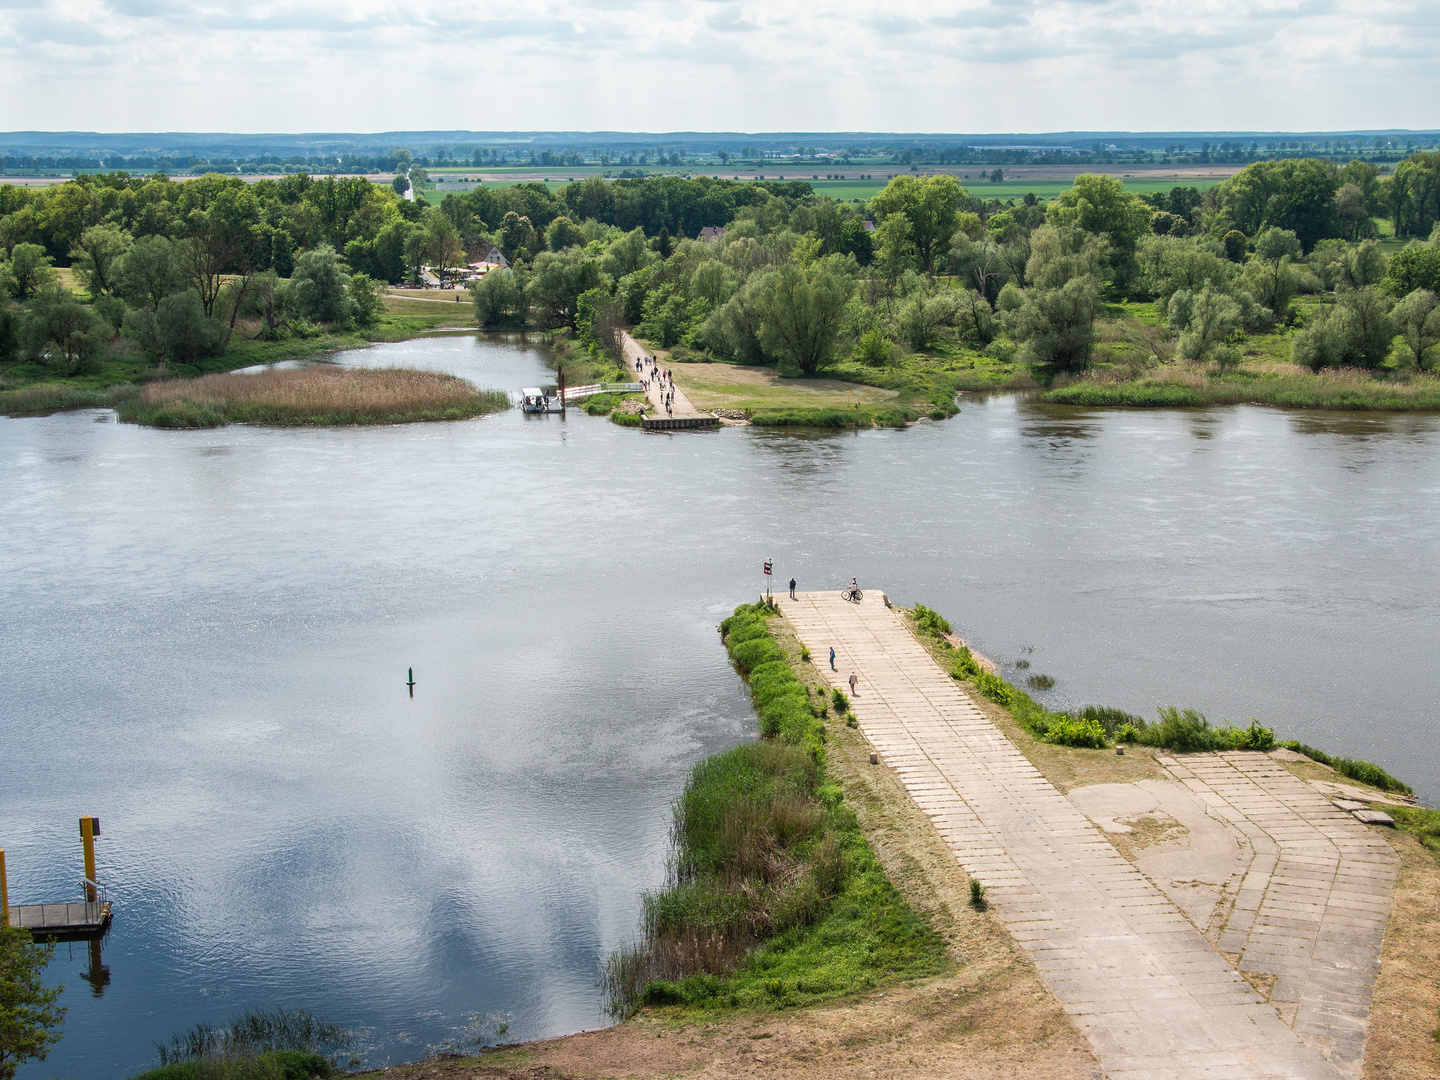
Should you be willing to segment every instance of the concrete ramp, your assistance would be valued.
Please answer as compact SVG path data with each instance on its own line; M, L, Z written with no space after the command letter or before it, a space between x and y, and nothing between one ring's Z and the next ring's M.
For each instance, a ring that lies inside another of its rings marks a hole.
M844 600L837 591L780 599L782 610L832 683L846 690L852 669L860 681L853 702L860 728L932 821L965 870L985 884L995 911L1030 954L1046 983L1093 1045L1107 1075L1118 1080L1254 1080L1279 1077L1333 1080L1343 1075L1320 1051L1300 1038L1159 888L1118 852L1093 822L1042 776L932 658L874 590L858 605ZM823 659L834 646L838 671L831 673Z

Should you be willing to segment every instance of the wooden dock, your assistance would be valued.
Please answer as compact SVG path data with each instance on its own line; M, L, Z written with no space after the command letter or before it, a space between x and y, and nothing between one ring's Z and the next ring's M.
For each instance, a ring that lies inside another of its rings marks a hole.
M31 930L32 937L42 940L80 940L99 937L105 933L111 922L112 915L109 901L23 905L9 905L9 926Z

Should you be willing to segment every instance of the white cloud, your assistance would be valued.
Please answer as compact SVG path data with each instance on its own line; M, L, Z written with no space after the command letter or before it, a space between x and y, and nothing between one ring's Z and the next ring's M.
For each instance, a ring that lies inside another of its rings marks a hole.
M11 128L124 130L357 131L416 128L530 129L1032 131L1079 129L1305 129L1440 126L1439 6L1426 0L902 0L879 8L856 0L541 0L540 4L485 0L470 5L410 6L375 0L236 3L232 0L0 0L0 83Z

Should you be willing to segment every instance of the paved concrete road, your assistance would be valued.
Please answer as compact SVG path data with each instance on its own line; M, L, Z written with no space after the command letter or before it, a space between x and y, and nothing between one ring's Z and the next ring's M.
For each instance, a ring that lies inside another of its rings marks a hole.
M1252 1080L1283 1077L1333 1080L1343 1074L1295 1033L1149 879L1121 856L1095 825L1038 772L935 662L873 590L860 605L845 602L837 592L780 599L782 610L816 658L836 649L838 673L819 665L837 686L845 686L852 669L860 679L854 705L860 728L924 810L967 871L986 885L995 910L1032 956L1044 980L1092 1043L1108 1076L1121 1080Z

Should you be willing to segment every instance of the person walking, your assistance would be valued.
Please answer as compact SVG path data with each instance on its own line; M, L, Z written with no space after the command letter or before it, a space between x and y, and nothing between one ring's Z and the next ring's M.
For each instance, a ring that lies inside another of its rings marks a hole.
M849 676L848 682L851 690L851 697L857 696L856 687L858 681L856 673L852 670Z
M829 660L832 670L837 670L835 665L836 651L832 645L829 651Z
M789 580L789 595L791 599L796 599L796 579L792 576Z

